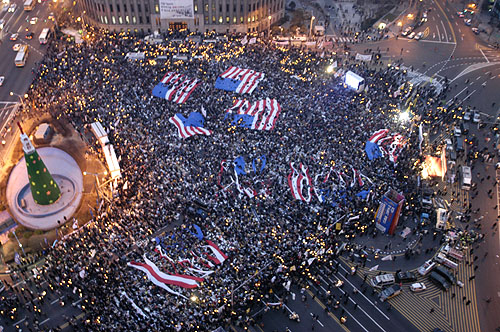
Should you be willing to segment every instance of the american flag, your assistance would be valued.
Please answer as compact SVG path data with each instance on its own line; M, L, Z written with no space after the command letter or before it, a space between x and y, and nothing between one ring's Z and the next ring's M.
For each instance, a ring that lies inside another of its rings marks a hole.
M232 66L221 74L217 79L215 84L215 88L224 90L229 91L233 91L241 94L246 93L251 94L255 89L259 83L264 77L264 73L259 72L249 69L245 69L237 67Z
M372 134L369 140L369 142L377 145L382 156L386 156L392 162L397 162L399 154L406 144L406 138L399 133L389 134L389 129L380 129Z
M227 115L232 115L232 123L241 127L259 130L272 130L274 127L280 113L280 106L276 99L268 99L258 101L252 104L246 100L237 100L233 105L233 106L226 111Z
M196 79L188 79L183 75L173 72L167 72L163 78L153 89L152 94L157 97L166 99L181 104L185 102L189 97L196 87L200 84L200 80Z
M181 114L177 113L168 120L177 127L179 136L184 139L196 135L211 135L213 131L203 128L203 118L201 114L196 112L192 112L187 119Z
M288 176L288 183L292 193L293 199L301 200L306 202L310 202L311 198L311 194L313 187L312 181L307 168L301 162L300 167L300 172L294 167L293 163L290 163L290 168L291 166L292 172ZM304 195L304 190L306 191L307 195Z

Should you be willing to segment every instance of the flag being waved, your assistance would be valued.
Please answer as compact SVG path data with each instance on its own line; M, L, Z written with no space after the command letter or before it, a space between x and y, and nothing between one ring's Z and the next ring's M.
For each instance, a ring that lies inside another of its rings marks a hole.
M184 139L196 135L211 135L213 131L203 128L204 122L204 118L200 113L196 112L192 112L187 119L182 114L178 113L174 116L168 120L177 127L179 136Z
M188 79L183 75L173 72L167 72L161 81L154 87L152 92L153 96L166 99L170 101L173 101L179 104L186 102L189 97L196 87L200 84L200 80L196 79Z
M246 93L251 94L255 89L259 83L264 77L264 73L258 72L253 71L255 70L246 69L232 66L228 69L218 77L215 84L215 88L227 91L233 91L241 94Z
M265 98L265 100L261 100L251 104L246 100L237 100L230 109L226 110L226 117L229 116L233 118L231 124L246 128L260 130L272 130L274 127L280 113L280 106L276 99Z
M293 199L301 200L306 202L310 202L311 198L312 186L312 181L307 168L301 163L300 166L301 173L293 166L293 163L290 163L290 168L291 166L292 172L288 176L288 183L290 188L292 192ZM304 196L304 190L307 193Z

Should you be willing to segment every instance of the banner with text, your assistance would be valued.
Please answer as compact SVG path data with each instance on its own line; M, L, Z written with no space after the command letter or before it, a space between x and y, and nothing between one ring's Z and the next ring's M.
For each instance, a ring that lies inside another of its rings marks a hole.
M194 19L193 0L159 0L160 10L160 15L161 19Z

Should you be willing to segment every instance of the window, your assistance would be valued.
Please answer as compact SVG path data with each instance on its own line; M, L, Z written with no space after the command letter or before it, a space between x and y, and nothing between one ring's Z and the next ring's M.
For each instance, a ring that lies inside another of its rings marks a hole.
M252 22L256 21L255 20L255 16L252 15Z
M209 6L206 2L205 7L205 12L208 12L209 10Z
M159 4L155 4L155 13L159 13Z
M123 24L123 21L121 16L118 16L118 18L119 24Z
M149 5L147 4L145 4L145 12L148 13L149 11Z
M233 12L235 13L237 8L236 4L233 4Z
M230 11L230 7L229 3L226 3L226 12L229 12Z
M251 12L251 4L249 4L248 7L248 12Z
M115 16L112 16L112 24L116 24L116 21Z
M124 12L127 12L127 5L125 4L123 5L124 9Z
M216 18L214 14L212 17L212 23L216 23Z
M194 6L194 12L197 13L198 11L198 6L196 3Z
M101 23L104 23L104 19L102 15L100 17Z
M207 24L209 23L209 17L208 16L204 16L204 23Z
M260 9L260 2L258 2L257 5L257 10Z
M110 9L110 12L113 12L113 8L112 4L109 5Z
M233 24L236 24L237 22L237 17L235 16L233 16Z
M130 7L132 13L134 13L135 9L133 3Z
M249 24L251 21L251 17L249 16L247 20Z
M139 16L139 23L142 24L143 24L143 20L142 16Z
M130 23L129 17L127 14L125 17L125 20L127 24Z
M148 16L146 16L146 23L149 24L150 24L150 17Z
M222 12L222 5L220 2L219 7L219 12Z
M108 18L109 17L105 16L104 17L105 24L108 24Z
M118 4L116 4L117 10L117 12L120 12L120 5Z
M244 18L242 15L240 18L240 23L243 24L244 22Z
M244 7L242 3L240 6L240 12L243 13L244 9Z
M219 23L222 24L223 23L223 19L222 16L219 16Z
M139 3L137 4L138 12L141 13L142 11L141 4Z
M226 23L230 23L230 17L228 16L226 16Z
M253 7L253 11L257 10L256 9L256 6L254 2Z
M133 24L136 24L136 17L134 16L132 16L132 20Z
M213 1L212 4L212 11L215 11L215 1Z

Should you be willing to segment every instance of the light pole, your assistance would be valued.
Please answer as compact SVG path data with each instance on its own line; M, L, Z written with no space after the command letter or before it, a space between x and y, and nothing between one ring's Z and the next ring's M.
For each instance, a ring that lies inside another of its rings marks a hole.
M10 96L14 96L14 95L18 97L20 101L20 102L24 109L24 103L23 96L26 100L28 98L28 94L24 94L24 96L18 95L20 94L15 93L12 91L10 91Z
M271 23L272 17L270 14L268 17L269 26L268 33L268 38L270 38L271 34Z
M312 15L311 18L310 22L310 26L309 37L313 36L312 35L312 33L313 21L315 20L315 16Z

